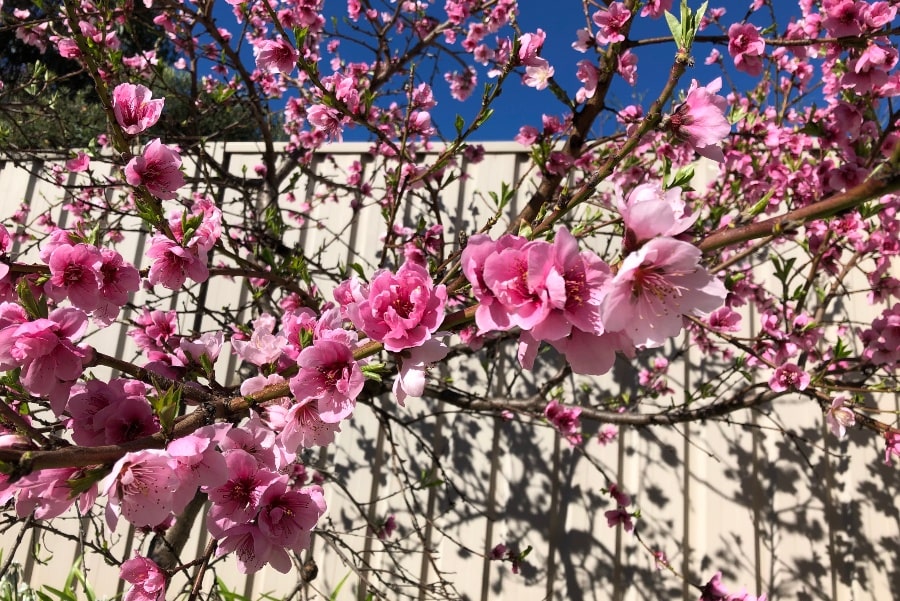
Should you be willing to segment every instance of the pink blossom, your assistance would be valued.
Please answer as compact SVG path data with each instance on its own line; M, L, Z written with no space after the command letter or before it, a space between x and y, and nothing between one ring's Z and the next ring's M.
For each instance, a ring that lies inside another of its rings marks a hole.
M632 189L627 198L623 201L621 196L616 196L616 204L626 228L626 246L630 251L639 244L659 236L671 237L680 234L689 228L697 220L697 215L687 215L685 204L681 197L681 188L673 188L664 191L660 182L652 182L639 185Z
M274 472L277 468L277 457L275 449L276 434L261 418L257 413L251 411L251 418L245 422L238 428L229 428L218 442L222 451L228 453L234 450L241 450L251 455L260 467Z
M736 332L740 330L740 324L743 316L727 306L723 306L709 314L708 323L712 329L722 332Z
M562 308L566 301L565 281L553 265L553 248L544 241L527 242L511 237L503 237L494 244L489 241L479 253L486 251L481 272L485 288L477 291L473 283L475 295L487 310L476 310L476 321L480 333L492 330L508 330L515 326L529 331L547 318L553 308ZM464 263L481 257L463 254ZM463 271L471 270L472 266L466 266Z
M426 341L423 345L403 351L400 356L400 368L393 384L393 391L399 404L403 406L408 396L419 397L423 396L426 379L426 370L429 365L443 359L449 352L449 348L440 340L433 338Z
M822 4L825 15L821 24L828 33L829 37L854 37L860 35L863 31L863 19L862 8L866 3L850 0L827 0Z
M240 340L233 338L231 342L235 354L245 361L261 367L275 362L279 359L288 343L287 339L280 334L274 334L275 318L268 314L263 314L253 322L254 329L249 340Z
M576 77L584 85L576 92L576 101L581 103L588 99L593 97L599 80L600 71L590 60L584 59L577 63L577 68Z
M340 431L340 423L327 423L322 420L318 407L318 399L308 398L295 403L287 410L277 406L268 408L269 415L278 414L278 420L284 424L278 437L279 441L287 450L292 451L302 448L311 448L315 446L326 446L334 442L336 433Z
M770 379L769 384L772 391L777 392L783 392L791 389L801 391L806 389L810 382L811 376L794 363L787 363L778 367Z
M99 289L100 302L92 315L95 322L104 325L111 323L118 314L120 308L127 303L130 294L137 291L140 285L140 274L134 266L124 260L120 253L110 249L100 249L101 258Z
M581 53L585 53L589 47L593 45L594 38L588 29L579 29L576 33L576 41L571 44L572 48Z
M607 510L604 514L607 520L607 524L611 529L621 524L626 532L632 532L634 529L633 515L627 511L628 510L621 506L612 510Z
M766 601L766 595L764 594L757 597L750 594L744 590L735 594L730 594L721 581L721 572L717 572L708 583L701 588L701 595L698 601Z
M108 497L106 520L111 530L115 530L120 515L134 525L140 527L154 527L161 523L173 512L178 513L183 510L184 506L176 506L173 498L180 485L180 481L169 463L169 454L160 450L144 450L139 452L125 454L122 458L117 461L110 473L101 484L102 493Z
M290 381L291 392L298 401L313 398L318 400L319 415L323 422L336 423L350 416L355 406L355 399L362 390L364 383L364 376L350 348L342 342L330 340L316 340L311 347L304 348L300 353L298 359L299 372Z
M833 434L841 440L845 437L847 428L855 425L856 421L855 414L851 406L847 406L847 397L843 395L837 395L833 400L830 406L825 413L826 421Z
M125 133L132 135L138 134L155 125L159 119L164 106L165 98L151 99L152 93L149 89L142 85L123 83L114 88L112 98L112 107L117 121Z
M626 493L615 483L611 483L607 491L610 496L614 499L619 506L627 507L632 501L631 496Z
M237 525L246 523L256 518L264 491L279 477L274 473L261 467L255 458L244 450L234 449L227 452L225 458L227 465L228 480L220 486L209 489L208 496L213 505L207 516L207 527L212 535L219 539L227 530Z
M199 283L205 281L209 276L206 253L196 247L185 248L176 242L162 235L156 234L151 240L150 249L146 252L146 256L155 260L148 271L148 282L152 285L160 284L171 290L179 290L188 278Z
M221 486L229 480L228 466L223 455L216 447L217 440L223 437L221 429L214 426L206 426L189 435L171 441L165 449L171 458L170 464L181 483L174 496L175 506L187 506L196 493L199 486L206 490Z
M280 72L288 76L295 69L299 57L299 53L288 41L279 37L274 40L264 40L260 42L255 46L254 51L256 55L256 65L260 70L272 72Z
M649 0L643 7L640 14L643 17L657 18L663 15L666 11L670 11L674 0Z
M185 365L192 363L201 364L204 356L211 366L216 362L224 341L224 333L220 331L218 332L207 332L192 340L184 338L179 341L179 348L174 352Z
M625 28L630 19L632 14L623 2L613 2L606 8L596 12L592 15L592 19L595 25L599 28L596 34L596 39L599 44L609 44L624 41L625 37L622 32Z
M634 344L649 347L659 346L680 332L684 315L703 315L719 307L727 294L724 285L700 266L701 252L691 244L668 238L654 238L625 258L618 272L609 282L601 310L603 321L607 331L621 331L630 337Z
M128 335L132 337L140 349L162 351L177 344L178 339L177 332L177 311L151 311L146 307L142 307L142 313L134 319L138 327L129 331Z
M23 477L15 482L15 487L18 492L15 504L15 510L18 517L23 518L33 515L35 519L47 520L57 517L69 509L75 501L72 490L67 480L85 475L74 468L60 468L36 471ZM96 499L96 485L90 495L90 505Z
M475 71L472 67L468 67L464 73L453 72L451 73L445 73L444 77L450 86L450 92L452 97L461 102L466 100L471 94L477 83L477 75Z
M45 285L45 291L49 297L58 302L66 298L75 306L85 311L91 311L101 304L99 279L102 262L101 252L96 247L85 244L70 245L64 244L55 248L49 258L50 278Z
M716 572L709 582L702 587L700 601L724 601L730 596L727 590L721 582L721 572Z
M69 391L76 380L82 375L84 363L91 357L90 348L75 345L74 341L80 339L87 327L87 316L81 310L70 307L61 307L51 312L48 317L15 325L11 324L0 331L0 370L7 370L17 367L21 367L20 382L30 394L49 397L54 412L61 415L68 397Z
M141 156L136 156L130 160L125 169L126 179L128 183L134 186L146 186L149 192L161 199L173 199L177 196L176 191L186 184L180 168L182 163L180 155L175 148L162 144L158 138L148 143Z
M862 343L866 346L862 355L877 365L884 365L892 367L900 363L900 302L885 310L880 316L872 321L871 328L862 332L860 336Z
M582 435L580 431L580 415L583 410L579 407L567 407L560 405L558 401L554 399L549 402L545 408L544 414L547 419L560 434L573 446L577 446L581 444L582 440Z
M765 50L765 42L757 28L751 24L734 23L729 27L728 34L729 40L728 49L729 53L733 58L737 69L755 77L761 75L763 68L763 58Z
M167 581L166 576L156 563L146 557L136 556L122 563L120 570L120 578L132 584L123 597L123 601L164 601Z
M259 526L254 523L243 523L234 526L221 533L219 543L216 550L216 555L220 557L228 553L234 553L237 560L238 570L245 575L256 572L263 568L267 563L280 573L287 573L293 565L288 554L284 548L271 542L268 538L263 535Z
M395 352L423 345L434 333L443 321L447 294L445 285L435 286L427 269L418 263L407 260L395 274L385 270L377 272L369 285L356 286L356 292L351 294L353 301L344 305L347 315L354 325L372 339L383 343L386 350ZM338 290L348 290L352 283L346 281ZM342 292L336 291L336 299Z
M519 37L520 46L518 55L521 63L526 66L540 64L543 60L538 56L545 40L547 34L539 27L535 33L526 33Z
M372 533L380 540L385 540L391 537L394 532L396 531L397 527L395 516L392 514L386 517L381 523L371 529Z
M80 150L76 157L67 161L66 164L66 168L71 172L75 173L87 171L90 165L90 157Z
M80 57L82 54L78 46L76 41L70 38L61 38L56 41L58 51L61 57L72 59Z
M159 428L150 405L145 395L145 386L141 382L119 378L113 378L108 383L101 380L91 380L73 387L65 409L72 419L70 425L73 440L80 445L93 446L107 444L118 444L157 432Z
M889 429L884 433L886 446L885 449L885 458L884 460L885 464L890 465L892 456L900 457L900 431L891 429Z
M633 86L636 84L637 76L637 70L638 56L633 53L629 50L626 50L619 55L617 61L617 72L629 85Z
M316 104L307 109L307 118L310 123L325 133L329 138L341 141L342 137L343 126L346 120L336 109L325 105Z
M668 122L668 126L677 138L686 142L702 156L724 163L724 155L718 144L730 133L731 127L725 115L727 104L726 99L716 94L721 88L721 78L717 78L705 87L698 86L697 80L693 80L685 101L675 109Z
M274 544L300 553L308 549L310 544L310 534L320 517L324 514L326 507L322 487L315 485L294 489L288 486L287 478L282 477L271 484L262 495L257 522L263 535Z
M612 424L604 424L599 430L597 435L598 441L601 445L605 446L615 441L618 436L618 427Z

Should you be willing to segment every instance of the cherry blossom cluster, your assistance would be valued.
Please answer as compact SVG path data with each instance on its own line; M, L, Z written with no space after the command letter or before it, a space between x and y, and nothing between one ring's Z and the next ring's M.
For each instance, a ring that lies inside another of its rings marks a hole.
M613 366L616 349L631 354L635 347L654 348L681 332L684 316L705 315L719 307L726 296L725 286L700 264L701 252L689 243L671 237L688 229L695 219L685 215L679 189L663 190L659 184L641 184L617 203L625 226L625 256L615 275L604 261L590 251L579 252L577 239L563 227L556 232L552 243L508 234L496 241L484 235L473 236L462 255L462 268L479 303L475 318L480 333L521 329L519 355L524 367L532 366L540 343L546 341L564 355L575 373L603 374Z

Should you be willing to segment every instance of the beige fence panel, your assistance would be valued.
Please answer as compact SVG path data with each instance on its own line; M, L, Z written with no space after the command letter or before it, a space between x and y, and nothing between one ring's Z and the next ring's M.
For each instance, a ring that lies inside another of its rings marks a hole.
M200 587L210 592L217 578L229 589L248 598L328 599L340 586L339 600L365 600L371 585L394 598L419 599L513 600L696 599L700 593L658 567L635 536L608 526L604 513L615 504L601 489L618 481L643 513L637 525L643 545L664 552L674 568L694 582L705 582L719 569L732 590L742 585L776 599L891 599L897 580L898 533L896 467L882 465L871 435L855 431L842 443L826 433L821 413L812 403L780 399L777 406L737 412L725 420L657 428L620 428L616 440L603 446L596 437L598 426L586 426L584 445L575 449L544 424L469 415L437 400L411 399L404 409L385 396L372 407L360 406L330 447L305 451L303 463L325 475L328 512L305 560L313 557L320 571L310 584L267 568L249 578L238 573L232 558L213 561ZM390 179L363 143L330 146L295 175L292 203L281 197L275 210L286 225L285 248L334 269L320 285L327 295L356 262L369 274L380 265L385 227L378 200L388 193ZM396 217L396 226L411 226L434 202L444 226L448 252L458 249L458 234L475 232L496 210L488 193L500 194L502 183L523 182L490 232L501 233L538 183L527 156L517 144L487 144L484 162L462 161L463 176ZM71 513L53 522L69 539L30 530L16 547L21 524L3 524L2 545L5 558L15 548L15 560L33 585L61 586L73 563L82 560L90 582L104 599L123 591L117 569L79 546L102 532L115 558L127 557L147 541L123 522L115 533L104 532L102 515L81 519ZM481 355L440 368L455 390L483 397L527 398L559 366L551 352L537 374L520 374L511 344L492 356ZM251 291L247 279L216 277L151 307L147 293L136 293L130 319L143 309L197 308L178 325L182 332L217 330L216 316L226 311L240 324L250 319L244 308ZM0 218L6 225L23 202L31 208L22 231L35 231L43 215L64 227L67 222L53 183L35 177L43 165L0 162ZM609 376L568 382L583 385L575 401L594 405L635 392L638 371L649 359L619 359ZM658 352L672 360L668 373L676 402L721 366L700 364L698 351L684 351L681 339ZM257 143L215 144L207 150L233 178L251 174L263 149ZM345 183L356 161L375 198L351 207L331 200L324 178ZM149 240L135 217L123 214L122 223L136 233L116 246L125 258L144 268ZM93 335L89 342L132 360L138 353L124 326ZM533 547L521 574L512 574L509 564L488 560L491 549L500 542L520 550ZM240 365L226 345L217 364L217 380L228 385L240 382ZM251 205L262 217L270 199L253 198L248 206L232 191L216 199L228 216ZM197 557L207 549L202 510L182 559ZM869 317L868 306L859 295L832 317L858 323ZM398 523L398 533L383 542L371 532L390 514ZM713 180L716 166L701 163L697 182ZM210 266L236 267L231 258L215 253ZM759 329L759 316L746 314L744 334ZM32 242L20 241L28 259L37 256ZM403 584L404 577L425 584L416 591ZM418 157L426 162L436 160L437 150ZM879 403L900 410L897 398ZM736 380L716 383L727 390ZM202 176L187 164L188 175ZM179 574L173 588L187 580Z

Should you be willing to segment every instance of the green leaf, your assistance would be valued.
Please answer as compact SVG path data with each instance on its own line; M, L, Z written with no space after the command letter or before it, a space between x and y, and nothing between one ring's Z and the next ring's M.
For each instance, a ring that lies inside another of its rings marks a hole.
M458 138L462 135L463 130L465 126L465 120L461 115L457 114L455 120L455 128Z
M385 371L386 363L369 363L369 364L361 366L361 370L365 378L379 382L383 382L382 373Z
M176 386L171 388L163 390L155 398L151 399L151 405L160 422L161 429L167 437L171 434L174 424L174 420L178 412L181 401L181 387ZM160 390L159 385L156 390Z
M20 278L16 286L16 291L22 306L32 318L47 318L49 313L46 301L42 294L39 298L35 297L27 279L25 278Z
M665 15L666 21L670 31L676 44L679 48L683 47L682 39L682 27L677 18L673 14L666 10L664 14Z
M695 170L693 165L687 165L687 166L679 168L668 180L665 187L667 189L677 188L690 189L690 183L694 176Z
M476 127L480 127L493 115L494 109L488 108L481 115L475 123Z
M338 595L340 591L349 577L352 572L348 572L338 583L333 591L329 597L329 601L336 601Z
M109 473L109 469L102 467L92 469L84 470L79 477L71 478L66 481L70 489L69 498L73 498L87 491L96 483L100 481Z
M762 213L768 206L770 199L774 196L775 189L773 188L767 192L764 196L745 212L743 216L747 218L752 218Z

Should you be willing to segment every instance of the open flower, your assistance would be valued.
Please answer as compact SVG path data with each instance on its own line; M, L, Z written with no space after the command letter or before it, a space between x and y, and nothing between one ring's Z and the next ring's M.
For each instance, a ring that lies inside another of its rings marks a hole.
M182 161L180 156L175 148L161 143L158 138L147 144L141 156L137 156L131 159L125 168L126 181L133 186L145 185L150 193L159 198L165 200L177 198L176 191L185 185L185 179L180 169Z
M724 162L724 154L718 145L730 132L731 126L725 115L728 100L716 94L721 88L722 82L720 77L705 86L699 86L697 81L693 80L684 103L678 106L668 120L668 127L677 138L684 141L697 151L700 155L720 163Z
M159 120L165 102L165 98L151 99L152 93L149 89L142 85L124 83L119 85L114 89L112 97L112 107L117 121L125 133L132 135L138 134L153 126Z
M355 406L355 400L362 390L364 383L364 377L358 363L354 358L351 349L343 342L332 340L316 340L312 346L304 348L300 353L297 362L300 370L290 381L290 389L295 398L300 401L311 398L317 399L319 414L322 420L327 423L337 423L351 415Z
M669 238L655 238L625 258L618 272L609 282L601 310L603 324L608 332L623 331L636 346L657 347L680 332L686 315L704 315L720 306L727 293L723 283L711 275L699 263L702 252L691 244Z
M855 425L856 421L856 417L852 408L846 405L848 400L844 395L839 395L834 398L830 407L826 410L825 415L826 421L833 434L841 440L845 437L847 428Z
M259 43L255 49L257 67L261 70L272 72L280 72L284 74L289 74L295 69L299 55L298 51L287 41L280 37L275 40L265 40Z
M336 297L344 306L348 317L356 326L372 339L383 343L386 350L396 352L423 345L434 333L443 320L447 294L445 285L434 286L432 278L425 267L415 261L406 261L395 274L385 270L379 271L368 286L360 285L352 280L341 285L336 292Z

